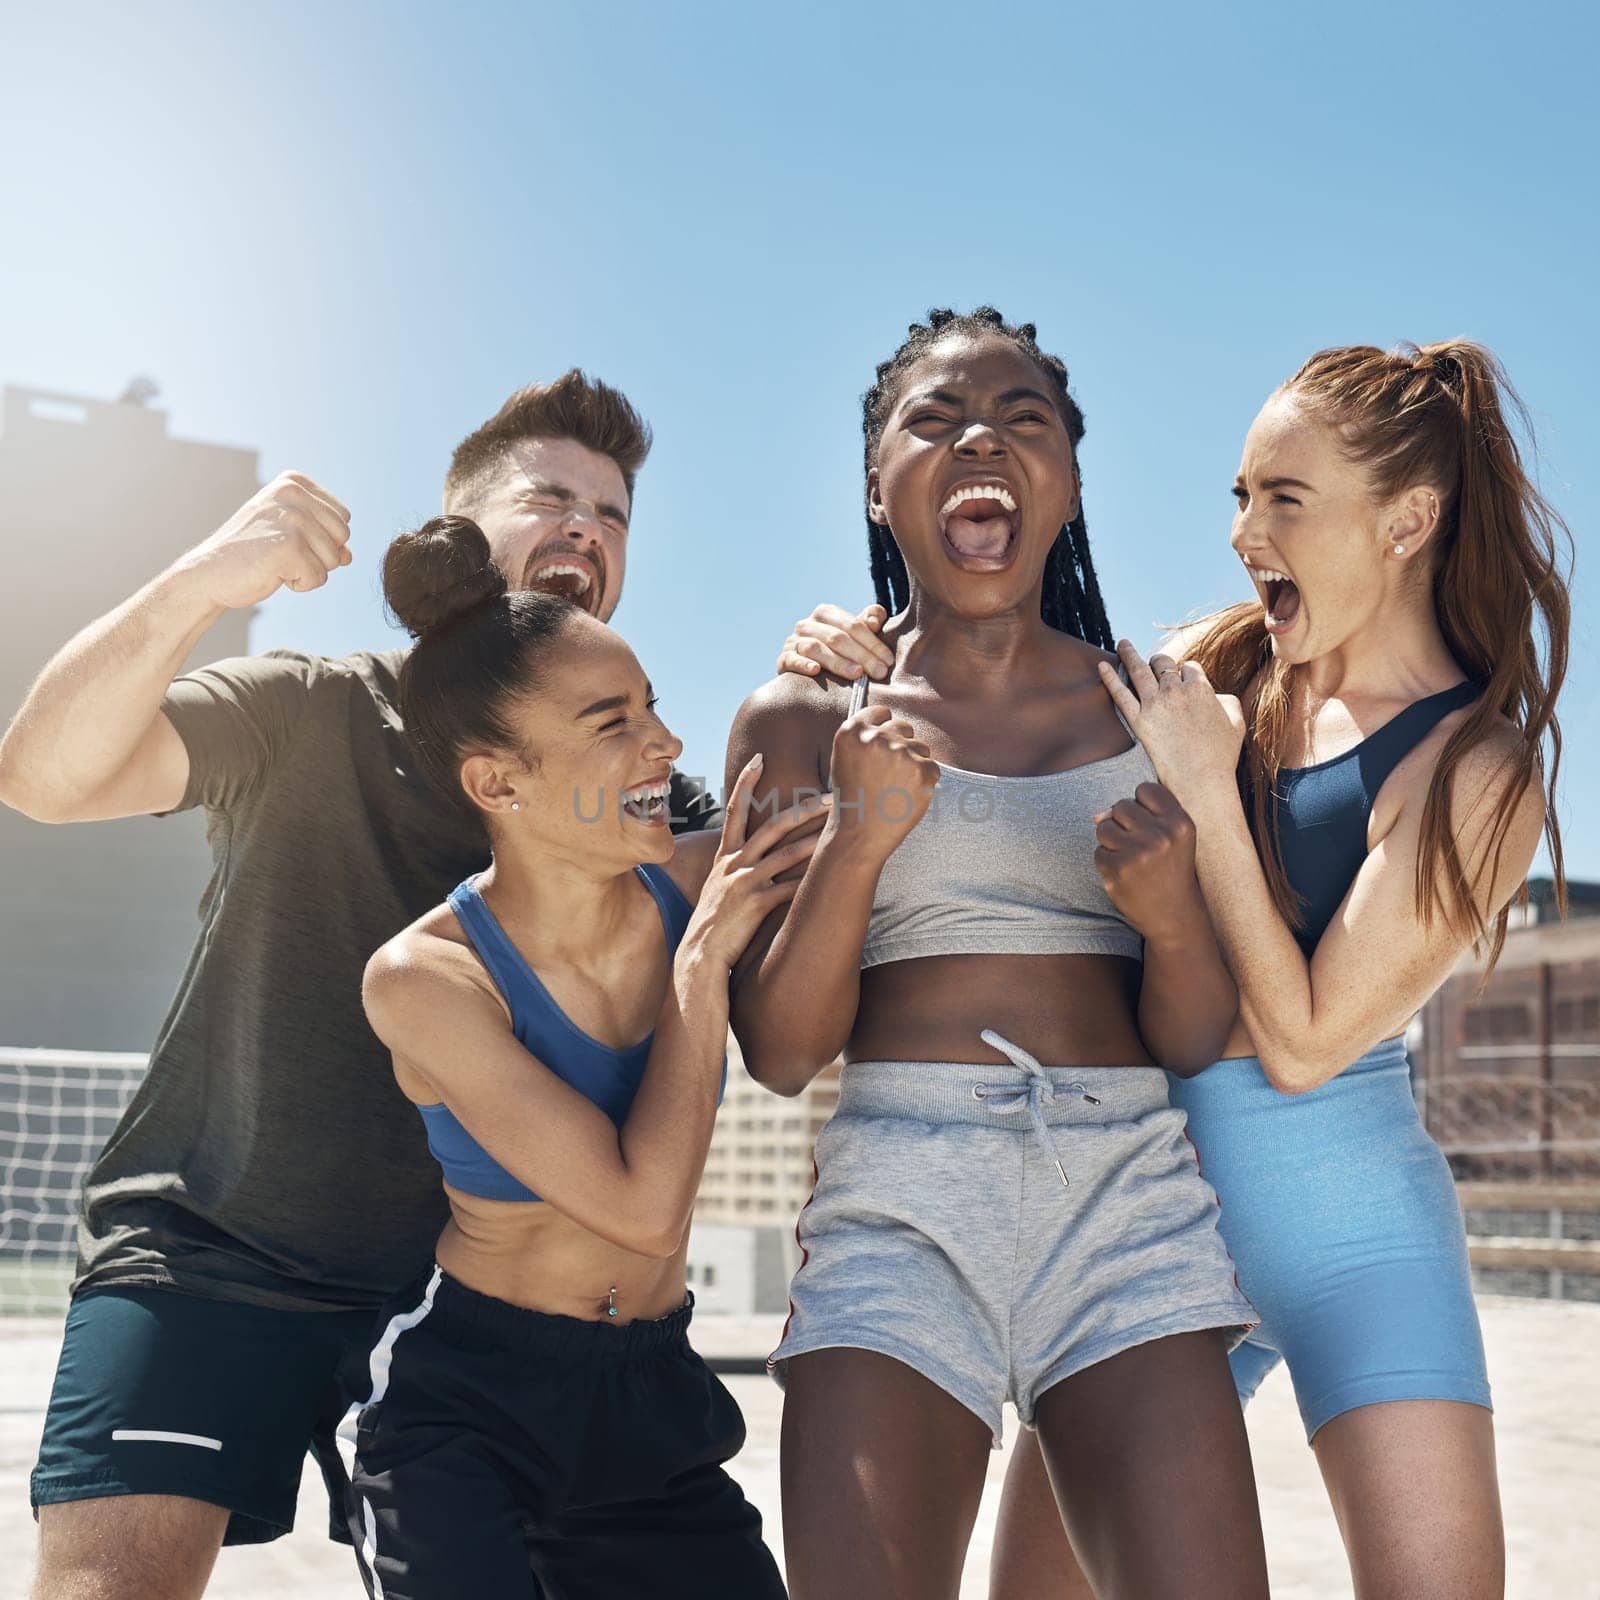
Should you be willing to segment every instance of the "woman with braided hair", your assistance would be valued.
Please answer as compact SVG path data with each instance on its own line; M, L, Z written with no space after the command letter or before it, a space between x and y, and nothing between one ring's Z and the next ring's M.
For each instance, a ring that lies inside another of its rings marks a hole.
M775 805L831 789L829 817L792 905L768 918L736 969L732 1021L753 1076L790 1095L844 1051L839 1109L817 1141L818 1181L797 1232L805 1253L773 1371L787 1387L782 1446L785 1553L796 1600L860 1593L917 1600L954 1596L1004 1402L1035 1428L1076 1544L1102 1595L1248 1600L1267 1593L1253 1478L1225 1354L1255 1315L1239 1290L1164 1071L1191 1073L1220 1050L1237 1005L1194 879L1192 829L1118 716L1098 676L1111 642L1088 550L1075 453L1084 425L1061 361L1039 350L1034 331L985 308L966 316L936 311L880 369L864 403L867 517L875 583L896 618L882 630L894 669L872 700L841 683L784 674L745 701L730 741L729 773L764 752L757 802ZM1122 839L1096 851L1096 818L1131 792Z
M1270 397L1245 440L1231 541L1258 596L1196 624L1149 661L1120 645L1132 685L1104 676L1163 780L1197 824L1199 880L1241 998L1222 1062L1172 1088L1221 1200L1221 1228L1263 1323L1231 1356L1238 1390L1247 1401L1273 1366L1285 1363L1345 1541L1359 1600L1493 1600L1504 1592L1504 1555L1488 1385L1459 1210L1446 1160L1420 1125L1405 1064L1405 1025L1475 943L1497 955L1515 895L1544 833L1559 885L1563 853L1552 798L1562 742L1554 707L1566 666L1569 602L1560 549L1566 529L1525 474L1509 420L1527 420L1499 362L1483 346L1456 339L1419 348L1342 347L1318 352ZM1043 1460L1026 1438L1012 1464L996 1551L996 1587L1017 1600L1073 1600L1090 1592L1058 1527ZM859 637L838 637L841 666L873 659Z

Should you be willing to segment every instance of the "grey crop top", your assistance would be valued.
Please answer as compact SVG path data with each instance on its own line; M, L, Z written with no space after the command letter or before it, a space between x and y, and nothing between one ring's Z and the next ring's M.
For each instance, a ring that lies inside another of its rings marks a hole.
M940 764L940 779L927 812L883 865L860 960L863 967L935 955L979 953L1105 954L1142 960L1142 938L1110 904L1094 866L1094 817L1157 775L1137 739L1127 751L1055 774L999 777ZM853 714L866 703L867 680L855 683L848 711Z

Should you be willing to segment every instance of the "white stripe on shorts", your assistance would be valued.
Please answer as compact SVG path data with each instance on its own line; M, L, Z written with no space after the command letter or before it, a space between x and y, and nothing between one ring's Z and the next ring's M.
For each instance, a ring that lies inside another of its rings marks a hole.
M223 1448L222 1441L212 1437L182 1432L151 1430L118 1429L111 1432L112 1442L158 1442L196 1446L218 1451Z
M370 1390L366 1400L353 1403L342 1418L336 1434L337 1445L348 1479L353 1480L358 1417L362 1410L382 1400L388 1386L395 1344L402 1333L418 1325L431 1311L435 1295L442 1276L442 1270L436 1266L428 1282L423 1298L416 1307L392 1317L374 1346L369 1359Z
M389 1383L394 1349L401 1334L418 1325L431 1311L437 1289L442 1279L442 1269L436 1266L418 1305L391 1318L372 1350L369 1362L370 1391L366 1400L353 1403L343 1417L336 1434L336 1444L345 1469L347 1482L353 1483L355 1474L357 1429L361 1411L383 1399ZM360 1564L368 1579L370 1600L384 1600L384 1590L375 1564L377 1526L371 1503L362 1496L363 1534L360 1551Z

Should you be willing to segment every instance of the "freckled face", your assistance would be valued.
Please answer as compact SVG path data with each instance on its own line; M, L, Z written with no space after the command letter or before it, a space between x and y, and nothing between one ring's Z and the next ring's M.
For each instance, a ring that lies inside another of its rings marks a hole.
M953 334L936 342L899 380L899 388L868 479L869 515L890 529L916 584L949 609L975 618L1036 606L1046 558L1061 529L1078 511L1078 482L1072 447L1050 377L1008 339L993 335Z
M492 555L513 588L545 590L572 601L603 622L609 619L621 597L626 561L630 498L617 462L571 439L532 438L508 447L502 476L472 513L490 543Z
M1388 591L1380 513L1364 469L1345 456L1334 428L1302 411L1288 394L1271 398L1250 427L1233 491L1236 503L1231 542L1254 582L1265 611L1274 655L1289 662L1305 662L1334 651L1372 620Z

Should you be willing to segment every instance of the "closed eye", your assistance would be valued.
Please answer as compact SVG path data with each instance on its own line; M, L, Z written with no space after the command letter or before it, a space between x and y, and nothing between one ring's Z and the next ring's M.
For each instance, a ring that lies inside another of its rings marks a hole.
M595 731L599 733L605 733L627 726L629 719L625 717L617 717L599 726ZM660 697L653 694L646 698L644 704L646 712L654 712Z

